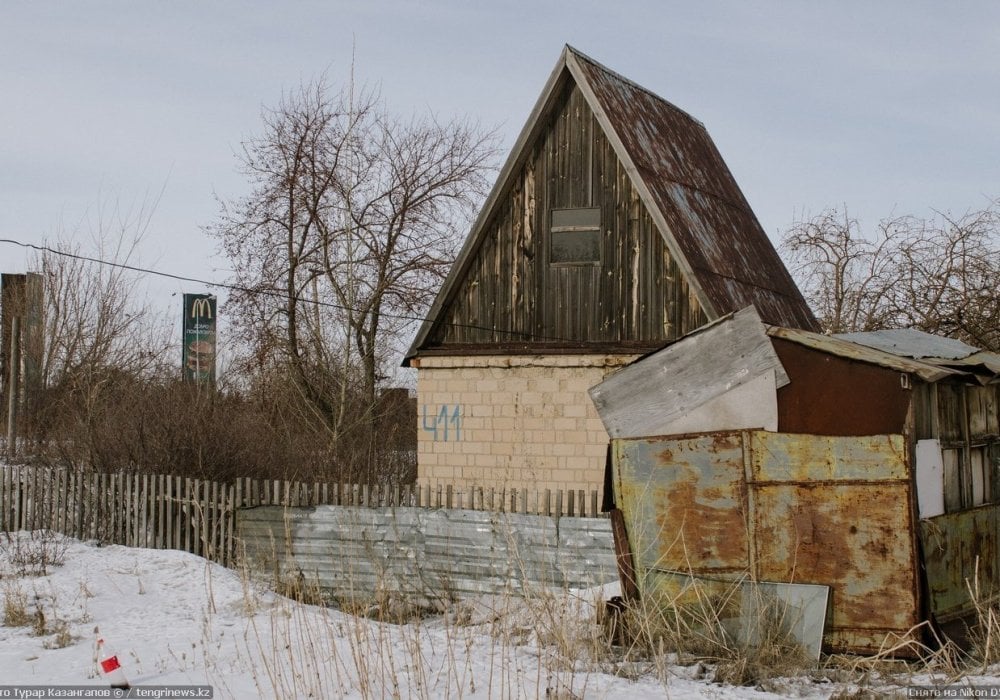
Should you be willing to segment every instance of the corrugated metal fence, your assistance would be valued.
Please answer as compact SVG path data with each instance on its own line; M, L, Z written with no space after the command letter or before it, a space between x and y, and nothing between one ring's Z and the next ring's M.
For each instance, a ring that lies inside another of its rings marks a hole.
M259 507L239 511L237 530L255 569L273 569L285 582L299 580L318 586L324 595L335 599L383 600L394 597L413 602L429 603L483 593L521 592L538 587L584 588L618 580L610 522L602 518L556 517L485 511L317 506L308 508Z
M449 486L375 486L246 479L224 482L151 474L105 474L25 466L0 466L0 531L47 529L74 537L130 546L188 551L229 566L236 562L242 522L254 523L247 532L258 555L264 552L261 518L266 511L275 529L267 535L288 552L309 546L317 557L336 551L344 556L330 570L373 572L353 582L377 583L375 572L403 570L393 551L427 564L421 570L437 585L465 574L484 582L496 582L508 575L508 561L527 563L536 580L564 584L597 580L583 570L604 571L607 560L614 564L609 522L597 515L598 492L476 488L464 490ZM318 538L298 527L295 539L288 539L286 524L313 519L319 505L338 523ZM488 540L495 562L481 548ZM542 557L544 565L534 566L534 557ZM256 506L281 506L261 510ZM373 560L369 552L381 553Z

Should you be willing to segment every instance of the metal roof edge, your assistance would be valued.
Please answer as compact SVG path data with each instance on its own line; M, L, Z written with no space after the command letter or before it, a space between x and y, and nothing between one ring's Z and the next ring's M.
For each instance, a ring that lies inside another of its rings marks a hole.
M948 377L969 377L970 373L955 369L896 355L847 340L803 330L767 325L765 330L769 336L779 338L840 357L876 365L903 372L914 374L927 382L932 383Z
M982 367L996 375L1000 378L1000 354L985 350L980 350L960 360L940 360L940 364L946 364L950 366L975 367ZM934 358L937 364L938 359Z
M571 54L580 59L587 61L610 75L614 76L618 80L631 86L638 90L647 94L668 106L678 113L682 115L703 129L707 131L704 123L696 117L648 88L609 68L604 64L585 53L568 44L564 47Z

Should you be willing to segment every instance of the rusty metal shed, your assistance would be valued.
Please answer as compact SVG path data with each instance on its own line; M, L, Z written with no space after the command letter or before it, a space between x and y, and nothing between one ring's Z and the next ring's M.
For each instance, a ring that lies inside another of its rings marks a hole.
M742 310L630 365L590 390L613 443L612 477L616 503L622 512L641 592L668 592L680 574L708 577L747 575L762 581L827 585L831 591L823 646L829 651L873 652L895 638L926 635L931 625L944 629L973 610L966 582L977 576L980 590L994 593L1000 582L1000 356L916 332L866 334L849 339L766 325L753 309Z

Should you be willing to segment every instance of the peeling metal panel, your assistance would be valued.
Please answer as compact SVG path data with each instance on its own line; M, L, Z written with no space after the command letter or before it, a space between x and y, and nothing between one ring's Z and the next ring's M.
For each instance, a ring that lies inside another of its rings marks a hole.
M751 465L753 482L766 482L899 481L907 480L904 438L900 435L884 435L840 437L779 433L753 432L752 437Z
M761 579L830 585L833 602L825 636L831 648L859 651L876 651L888 633L902 635L919 621L918 584L911 491L904 438L900 435L841 437L756 432L751 434L751 498L753 503L756 573Z
M285 508L275 506L239 510L237 514L238 534L258 571L275 571L288 578L302 576L317 583L329 597L368 600L393 592L412 601L433 603L444 598L522 590L536 586L586 588L618 579L609 520L593 518L560 518L481 511L337 507Z
M888 634L904 635L919 619L918 585L911 489L904 438L899 435L841 437L742 431L661 438L642 438L614 441L616 499L625 516L641 588L659 595L678 595L676 575L747 574L758 580L831 586L833 604L824 642L836 651L876 651Z
M853 630L892 630L903 632L917 622L917 604L912 535L906 504L908 487L904 482L893 486L866 484L849 485L775 484L755 488L756 513L755 536L758 576L768 580L791 580L828 585L835 591L830 630L849 636Z
M614 482L616 502L624 515L637 570L663 569L703 574L745 571L749 565L749 551L747 537L745 480L743 474L743 442L741 433L731 432L686 438L644 438L613 441L616 472Z
M921 520L920 531L931 612L940 623L967 615L974 610L968 587L978 584L984 602L1000 590L1000 506L991 505Z

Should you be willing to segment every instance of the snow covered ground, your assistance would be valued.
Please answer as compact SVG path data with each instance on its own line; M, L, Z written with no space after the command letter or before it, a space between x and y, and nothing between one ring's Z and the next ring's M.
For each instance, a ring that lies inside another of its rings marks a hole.
M571 663L576 641L564 633L571 628L585 638L594 624L593 606L585 594L561 593L541 608L517 599L485 601L402 625L385 624L331 609L295 603L248 581L246 577L187 553L97 545L37 532L0 535L0 584L7 623L0 627L0 685L110 685L97 663L109 654L117 655L126 678L134 685L211 685L215 698L663 698L705 698L828 697L834 693L849 694L854 688L805 678L784 680L772 686L781 694L717 685L703 678L701 666L650 665L629 667L580 657ZM46 567L46 575L29 575L30 553L42 547L64 562ZM98 653L97 639L105 639L105 651ZM25 614L17 626L10 625L20 611Z

